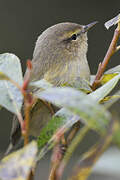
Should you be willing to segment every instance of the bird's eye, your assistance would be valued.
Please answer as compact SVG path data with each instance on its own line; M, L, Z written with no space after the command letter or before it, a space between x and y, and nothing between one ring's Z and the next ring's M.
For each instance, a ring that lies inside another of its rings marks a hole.
M74 33L71 37L71 40L76 40L77 39L77 35L75 34Z

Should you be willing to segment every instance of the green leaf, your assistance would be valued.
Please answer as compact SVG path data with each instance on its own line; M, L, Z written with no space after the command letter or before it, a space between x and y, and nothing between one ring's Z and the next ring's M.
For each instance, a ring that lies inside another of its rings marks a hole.
M60 128L64 126L65 129L67 130L69 128L80 119L80 117L76 115L75 115L68 110L64 108L63 108L59 110L47 124L42 130L41 129L40 136L38 138L38 147L41 148L50 140L56 131ZM47 148L48 150L50 145L51 148L53 142L52 140L52 143L49 144L49 146L47 144Z
M7 179L8 180L26 180L28 177L31 170L35 164L35 159L37 152L37 143L34 141L32 142L23 148L18 151L15 152L9 155L3 159L2 160L0 163L0 178L3 180Z
M66 108L77 115L79 115L81 119L83 119L86 124L91 128L97 130L101 131L99 132L104 132L106 127L108 123L110 118L110 114L105 109L103 106L98 104L96 100L96 99L93 98L93 96L86 95L83 93L74 89L66 87L67 88L51 88L46 90L42 92L37 94L37 96L38 98L46 100L58 106L58 107L62 107Z
M90 94L88 96L92 98L97 102L101 101L104 97L108 95L114 88L118 82L120 78L120 74L119 74L113 78L101 87L96 90Z
M0 72L1 76L0 87L0 105L4 107L13 113L17 114L18 111L20 111L22 105L23 99L23 97L19 89L12 84L12 83L7 80L9 80L11 79L17 83L21 86L23 82L23 80L21 66L19 58L13 54L5 53L0 55ZM8 79L5 79L5 75L7 77ZM3 74L4 76L4 81L3 78Z
M114 134L113 138L113 142L120 148L120 122L118 125L118 129L117 130Z

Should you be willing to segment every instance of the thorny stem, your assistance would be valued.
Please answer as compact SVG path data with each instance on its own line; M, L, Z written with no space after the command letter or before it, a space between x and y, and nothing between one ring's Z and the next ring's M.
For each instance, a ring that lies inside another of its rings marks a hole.
M119 45L117 48L117 42L120 36L120 23L118 23L118 26L115 30L112 41L111 42L107 52L102 63L99 64L98 70L94 81L92 85L92 89L94 90L96 89L103 74L106 68L106 67L108 64L112 55L114 54L119 47Z

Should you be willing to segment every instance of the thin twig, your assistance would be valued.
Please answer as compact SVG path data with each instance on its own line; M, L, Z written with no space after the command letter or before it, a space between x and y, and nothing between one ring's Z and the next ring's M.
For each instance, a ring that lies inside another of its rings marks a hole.
M30 109L31 109L30 105L26 102L25 103L25 107L24 105L25 109L24 107L25 118L24 123L25 121L25 128L24 141L24 146L28 144L29 140L29 129L30 115Z
M66 144L64 137L64 134L62 133L57 133L56 135L57 137L55 141L56 144L53 150L53 152L51 160L51 168L49 176L49 179L47 180L57 180L58 178L57 179L57 175L56 173L62 159L64 154L62 152L60 141L63 142L63 145Z
M22 88L24 99L24 112L25 116L24 123L24 133L22 133L22 134L24 138L24 146L28 144L29 140L29 131L30 115L30 111L32 106L34 102L34 100L33 95L29 92L27 92L28 87L30 80L31 72L32 68L32 64L30 60L28 60L27 63L27 70L25 75L23 84Z
M108 64L112 55L116 52L117 42L120 36L120 26L118 22L118 27L116 28L114 33L113 38L106 54L102 63L100 64L102 65L99 65L95 80L94 81L92 85L92 89L95 90L97 87L99 83L99 81L101 78L106 68L106 67Z
M78 121L78 122L74 124L72 129L67 138L67 145L69 145L79 130L80 128L80 121Z
M56 172L59 165L61 161L62 157L61 149L60 148L60 144L59 143L54 147L53 152L53 154L51 160L51 168L49 178L48 180L57 180Z
M72 154L76 148L77 146L81 141L87 132L88 132L89 128L90 127L86 126L82 128L80 132L73 140L69 146L69 147L66 152L64 157L60 164L58 169L57 170L57 175L56 173L57 177L57 180L60 180L62 176L64 170Z

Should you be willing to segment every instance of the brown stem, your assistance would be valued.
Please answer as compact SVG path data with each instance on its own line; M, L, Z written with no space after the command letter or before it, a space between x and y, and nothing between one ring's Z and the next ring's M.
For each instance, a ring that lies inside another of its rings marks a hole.
M60 166L64 156L64 150L66 153L66 149L67 145L69 145L74 137L75 137L76 134L80 128L80 124L79 122L77 123L73 126L73 128L70 133L67 139L67 142L65 139L64 135L62 135L58 136L57 144L54 149L51 162L52 162L51 169L49 177L49 180L60 180L62 175L62 172L59 176L58 170ZM60 145L58 142L60 142L60 139L62 144Z
M107 65L109 62L111 57L116 51L117 42L119 38L120 34L120 31L119 26L118 26L115 31L113 37L112 41L111 42L107 52L102 63L99 65L95 80L94 81L92 85L92 89L95 90L97 87L99 83L99 81L101 78L105 70Z
M80 133L77 135L75 137L69 146L62 160L61 161L61 162L56 172L57 176L58 179L56 180L62 179L61 178L62 176L65 168L72 154L76 148L77 146L81 141L88 131L90 129L86 126L81 129L81 133Z
M51 162L51 168L49 178L48 180L57 180L58 179L57 176L56 172L58 167L59 167L59 165L63 157L63 153L62 155L60 146L59 142L54 148L52 157Z
M33 105L34 101L34 99L31 93L29 92L27 92L28 87L30 80L31 72L32 68L32 64L30 60L27 60L27 69L26 73L24 77L24 81L23 83L22 90L24 98L24 115L25 113L24 125L23 129L22 134L24 137L24 146L28 144L29 140L29 130L30 114L31 106Z
M80 121L78 121L78 122L74 124L72 129L67 138L67 145L69 145L79 130L80 128Z
M58 168L61 162L61 159L62 161L64 155L63 150L64 145L66 145L66 142L64 136L65 130L66 129L62 128L58 130L54 136L57 138L54 138L54 141L56 145L55 146L53 150L53 152L51 160L51 168L49 176L49 180L58 180L57 171Z
M24 146L28 144L29 140L29 127L30 115L30 111L31 107L26 101L25 104L25 110L24 108L25 116L25 122L24 120L25 124L25 128L24 141Z

